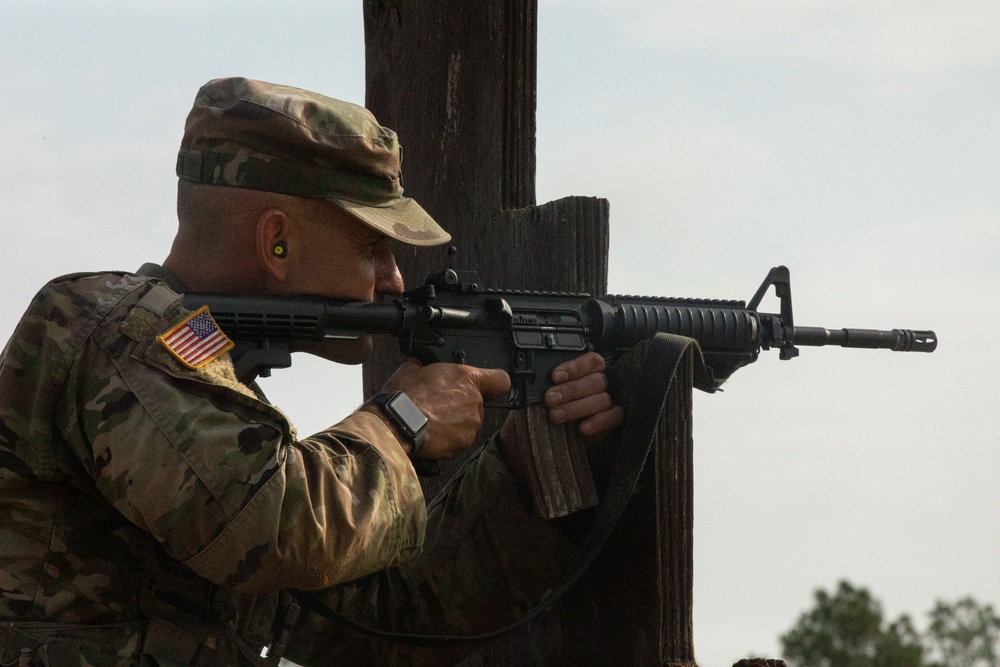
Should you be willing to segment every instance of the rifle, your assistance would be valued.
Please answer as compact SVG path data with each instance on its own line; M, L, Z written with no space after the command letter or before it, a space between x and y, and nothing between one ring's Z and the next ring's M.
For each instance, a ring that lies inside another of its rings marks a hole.
M511 379L511 391L499 407L517 408L540 403L551 382L551 371L559 364L592 349L610 358L661 331L698 340L710 376L697 387L713 393L738 369L756 361L761 350L778 349L781 360L797 357L799 346L828 346L933 352L938 342L934 331L806 328L794 325L789 270L784 266L773 267L750 301L623 296L613 295L597 298L581 293L485 289L475 271L453 269L449 260L449 267L427 276L424 284L389 302L357 303L310 296L245 296L188 292L183 297L184 306L194 309L206 304L221 329L236 343L231 355L237 376L245 382L291 365L290 344L334 338L355 339L364 334L389 334L397 337L403 355L424 363L449 362L506 370ZM766 313L756 310L772 285L779 300L780 313Z
M611 358L660 332L693 338L699 343L708 372L698 388L715 392L734 371L755 361L761 350L778 349L781 360L798 356L797 346L839 346L932 352L938 341L933 331L841 329L796 326L793 321L789 270L781 265L772 269L749 303L734 301L621 296L592 297L587 294L484 289L477 273L449 267L427 277L424 284L387 303L353 303L315 297L184 294L184 304L192 310L206 304L219 326L236 344L231 353L237 376L245 381L291 365L291 347L297 342L339 338L353 339L365 334L389 334L397 337L402 353L423 363L450 362L505 370L511 377L511 389L502 407L515 408L541 403L545 391L551 384L551 371L559 364L591 349ZM658 412L639 409L640 419L626 421L623 442L632 444L619 451L619 463L577 557L543 599L513 623L487 633L465 636L406 634L363 625L328 607L322 600L309 593L297 593L298 602L315 613L366 634L419 646L446 647L486 642L522 626L546 611L581 576L613 529L642 471L654 429ZM638 381L652 397L647 403L662 405L669 383L657 374L661 366L653 364ZM772 285L780 301L780 313L761 313L758 307ZM437 462L416 460L423 474L434 474Z

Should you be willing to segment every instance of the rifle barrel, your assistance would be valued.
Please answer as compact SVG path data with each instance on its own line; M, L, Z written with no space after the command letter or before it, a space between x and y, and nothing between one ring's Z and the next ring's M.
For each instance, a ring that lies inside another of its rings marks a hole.
M844 328L832 330L820 327L806 327L794 326L785 328L785 334L788 340L795 345L812 346L838 345L842 347L855 348L887 349L897 351L933 352L937 345L937 335L932 331L923 331L904 329L882 330Z

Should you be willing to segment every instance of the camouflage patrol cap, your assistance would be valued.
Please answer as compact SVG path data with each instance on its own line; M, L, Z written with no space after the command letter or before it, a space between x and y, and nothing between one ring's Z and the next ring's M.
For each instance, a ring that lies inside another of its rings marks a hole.
M176 167L178 177L191 182L254 189L304 197L321 198L336 204L367 225L395 239L414 245L429 246L445 243L451 238L414 199L404 197L401 182L401 150L395 132L379 125L368 109L301 89L242 78L225 78L209 81L199 91L186 122Z

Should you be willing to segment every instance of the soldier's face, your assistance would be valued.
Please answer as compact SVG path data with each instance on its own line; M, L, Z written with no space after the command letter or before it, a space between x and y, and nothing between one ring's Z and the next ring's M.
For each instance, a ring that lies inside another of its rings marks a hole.
M356 301L371 301L378 298L399 296L405 288L392 251L391 239L360 223L334 205L323 202L326 208L321 219L314 215L301 221L302 242L299 246L297 261L285 286L288 292ZM369 335L355 341L332 340L303 350L342 363L361 363L370 356L372 345ZM289 252L289 262L294 256Z

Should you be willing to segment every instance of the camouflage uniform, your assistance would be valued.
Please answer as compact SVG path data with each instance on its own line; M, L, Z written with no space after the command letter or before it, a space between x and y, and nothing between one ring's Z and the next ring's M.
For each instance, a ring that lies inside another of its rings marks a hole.
M164 269L149 265L140 273L73 274L48 283L32 302L0 357L0 664L80 665L177 664L227 665L260 663L260 647L288 639L289 589L322 589L330 605L359 620L385 628L456 633L491 630L532 604L552 583L575 549L552 526L533 515L530 503L490 442L435 501L426 507L413 467L388 426L375 415L359 411L319 434L300 440L285 415L237 380L227 354L194 368L180 360L161 337L187 317L177 298L183 287ZM420 246L444 243L450 237L411 199L402 196L397 138L359 107L295 89L242 79L213 80L200 91L187 123L176 170L183 180L325 198L390 237ZM308 619L292 629L287 656L308 664L419 661L421 657Z
M530 605L558 573L572 549L544 522L536 518L491 444L431 507L429 547L410 566L366 577L412 559L421 549L428 519L417 476L391 430L376 416L360 411L320 434L299 440L286 417L236 380L227 355L195 370L183 365L156 338L185 315L175 292L150 277L109 273L67 276L47 284L32 303L4 352L0 379L0 618L31 637L27 646L41 645L52 635L62 651L79 651L93 664L126 664L136 652L179 663L219 664L249 662L272 640L281 589L323 589L354 580L326 593L332 604L352 616L388 627L459 632L489 628ZM309 661L332 655L330 628L302 625L309 640L292 641L291 655ZM390 649L364 646L365 657Z

